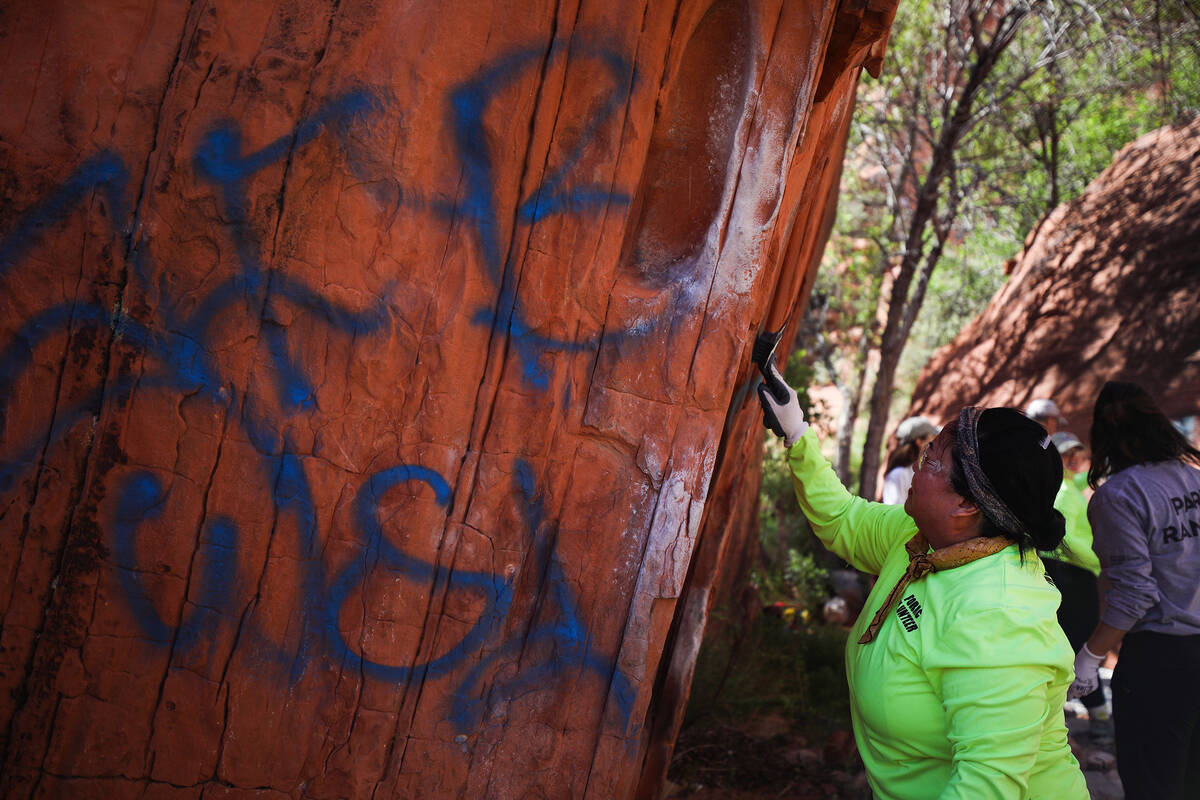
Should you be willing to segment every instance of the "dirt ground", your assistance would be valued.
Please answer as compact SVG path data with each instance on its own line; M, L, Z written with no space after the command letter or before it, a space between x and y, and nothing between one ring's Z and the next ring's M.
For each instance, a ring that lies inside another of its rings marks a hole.
M849 800L871 800L871 793L850 731L836 731L824 741L813 741L807 736L792 732L786 720L772 714L738 724L695 725L682 731L677 743L664 798L690 798L694 800L766 800L773 797L806 800L841 798Z
M871 800L872 796L850 732L839 730L821 742L790 731L788 722L777 716L770 715L736 724L691 725L680 733L663 798L682 800ZM1072 747L1084 771L1092 800L1124 800L1110 737L1092 738L1087 718L1068 718Z

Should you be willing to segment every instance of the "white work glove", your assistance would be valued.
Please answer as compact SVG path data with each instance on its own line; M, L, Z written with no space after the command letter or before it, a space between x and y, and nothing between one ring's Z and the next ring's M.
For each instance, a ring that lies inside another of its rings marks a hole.
M1080 698L1096 690L1099 685L1099 678L1098 669L1104 658L1091 652L1085 643L1077 654L1074 664L1075 678L1068 690L1067 695L1068 699Z
M772 361L767 375L757 388L758 395L763 408L764 426L784 439L785 446L790 447L802 436L810 425L806 422L795 391L785 381Z

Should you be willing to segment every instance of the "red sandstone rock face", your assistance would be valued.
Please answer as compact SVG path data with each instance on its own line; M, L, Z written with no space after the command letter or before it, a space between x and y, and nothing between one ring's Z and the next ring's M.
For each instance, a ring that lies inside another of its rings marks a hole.
M979 317L933 357L919 379L914 395L913 411L945 420L966 404L1023 406L1034 397L1052 397L1061 407L1071 430L1086 440L1095 399L1105 380L1135 380L1151 391L1171 418L1200 415L1200 306L1197 261L1200 246L1200 124L1199 119L1188 126L1152 132L1124 148L1082 196L1052 212L1028 243L1009 282Z
M893 7L812 2L506 3L219 2L15 5L0 14L0 518L0 717L5 752L0 795L83 797L607 797L654 793L670 750L711 598L752 521L759 425L746 391L752 334L798 299L827 233L854 87L862 64L877 67Z

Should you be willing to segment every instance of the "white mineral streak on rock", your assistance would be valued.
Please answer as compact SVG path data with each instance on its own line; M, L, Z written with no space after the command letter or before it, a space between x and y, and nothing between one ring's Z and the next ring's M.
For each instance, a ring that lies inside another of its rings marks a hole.
M767 109L761 126L753 131L753 139L746 144L737 181L730 181L737 186L723 249L720 255L710 295L710 315L721 316L728 312L727 304L730 299L748 296L754 289L761 270L763 244L769 232L773 230L782 197L782 175L788 167L786 154L792 152L790 123L782 118L775 109ZM745 125L753 125L755 117L748 113Z

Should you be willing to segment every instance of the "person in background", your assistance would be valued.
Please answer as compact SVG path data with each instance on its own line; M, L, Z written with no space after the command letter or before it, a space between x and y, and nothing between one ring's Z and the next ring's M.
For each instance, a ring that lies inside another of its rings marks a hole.
M886 462L885 476L881 499L884 504L899 505L904 503L912 482L913 472L912 465L916 462L921 449L937 435L939 430L931 421L922 416L913 416L902 421L896 431L897 446L889 453Z
M1059 431L1050 436L1063 461L1063 480L1054 500L1054 507L1064 515L1066 534L1058 548L1040 553L1047 573L1054 581L1062 596L1057 618L1073 649L1077 651L1093 632L1099 620L1099 595L1097 581L1100 571L1100 563L1092 547L1092 533L1087 516L1087 501L1075 480L1076 475L1087 470L1087 453L1080 440L1071 432ZM1080 699L1089 713L1089 732L1093 740L1111 743L1111 726L1102 687L1098 687Z
M1066 425L1066 421L1056 403L1051 399L1039 398L1031 401L1026 407L1024 412L1026 416L1042 425L1049 433L1053 434L1061 428Z
M922 450L904 507L871 502L848 493L822 454L814 432L809 429L793 389L783 404L761 391L765 424L782 433L798 502L823 544L858 570L880 576L847 640L846 667L855 737L874 796L880 800L1035 798L1086 800L1089 791L1070 748L1062 709L1071 675L1072 651L1055 617L1060 598L1033 551L1054 549L1064 536L1064 519L1052 506L1062 475L1061 458L1044 430L1015 409L967 407Z
M1097 670L1104 656L1120 644L1120 656L1111 683L1119 774L1128 800L1200 799L1200 467L1200 451L1190 445L1139 385L1112 381L1102 388L1095 405L1090 438L1093 452L1089 481L1095 490L1088 512L1106 591L1101 620L1076 657L1071 696L1083 696L1099 685Z

